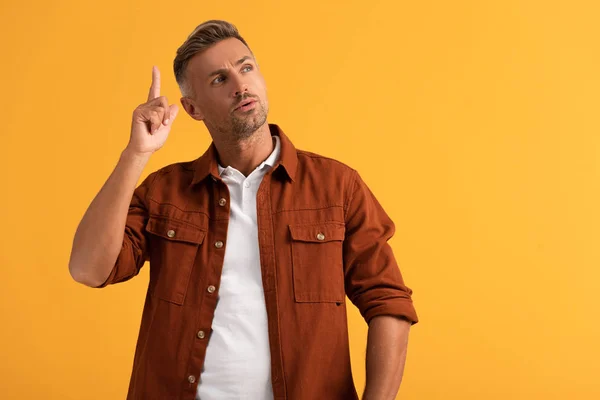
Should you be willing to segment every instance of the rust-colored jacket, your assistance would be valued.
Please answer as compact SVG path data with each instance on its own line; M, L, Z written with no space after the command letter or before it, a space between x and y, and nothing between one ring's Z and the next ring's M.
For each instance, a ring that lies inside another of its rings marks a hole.
M358 398L351 373L345 295L356 305L367 322L378 315L392 315L417 323L417 317L411 298L412 290L405 286L388 241L394 232L394 225L356 171L337 161L311 153L297 150L277 125L270 125L271 133L281 138L280 160L264 177L257 194L257 219L262 275L268 320L274 399L305 400L342 400ZM100 287L128 280L138 274L146 260L150 261L149 288L144 308L128 395L128 400L194 400L211 331L211 323L216 305L225 250L235 251L235 243L226 243L229 214L229 191L218 174L216 149L213 144L200 159L167 166L149 175L135 191L128 214L123 245L115 266L107 280Z

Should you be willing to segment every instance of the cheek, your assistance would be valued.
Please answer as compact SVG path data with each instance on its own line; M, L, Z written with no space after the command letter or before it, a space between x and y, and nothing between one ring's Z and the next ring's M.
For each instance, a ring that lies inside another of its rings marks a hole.
M267 100L267 89L265 83L264 85L264 81L259 81L256 87L256 94L260 97L266 102Z
M224 102L214 98L211 99L205 98L201 105L203 113L209 118L228 113L228 106Z
M266 83L263 77L261 75L260 84L261 90L264 92L262 93L266 93L267 91Z

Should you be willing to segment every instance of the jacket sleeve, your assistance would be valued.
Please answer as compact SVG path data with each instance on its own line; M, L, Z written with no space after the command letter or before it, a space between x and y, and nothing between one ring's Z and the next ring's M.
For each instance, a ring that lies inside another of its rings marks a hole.
M343 247L344 257L345 288L347 296L358 309L368 324L373 317L384 315L390 315L405 319L414 324L419 321L411 298L412 290L405 285L391 247L388 242L395 232L394 224L356 171L345 210L346 234Z
M148 259L146 226L149 217L147 203L147 199L150 188L157 174L152 172L135 190L129 208L126 223L123 241L120 252L113 268L107 279L100 285L96 288L102 288L108 285L126 281L137 275L144 264Z

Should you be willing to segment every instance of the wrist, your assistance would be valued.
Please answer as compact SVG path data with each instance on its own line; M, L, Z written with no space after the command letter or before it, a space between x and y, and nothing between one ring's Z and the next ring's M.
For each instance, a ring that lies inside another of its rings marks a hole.
M151 156L153 152L140 152L133 149L129 147L127 147L122 151L121 156L121 158L124 159L140 162L147 162Z
M393 400L395 399L395 395L390 395L388 391L387 394L381 390L377 390L372 386L366 386L362 396L361 400Z
M151 157L152 153L148 152L138 152L128 147L122 151L120 158L120 163L126 165L133 166L137 169L142 170L146 165Z

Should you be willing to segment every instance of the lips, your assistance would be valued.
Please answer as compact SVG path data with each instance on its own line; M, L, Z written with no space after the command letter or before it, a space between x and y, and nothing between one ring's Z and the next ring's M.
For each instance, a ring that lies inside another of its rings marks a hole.
M234 110L234 111L240 109L242 107L253 103L257 101L253 99L248 99L246 100L245 100L237 106Z

